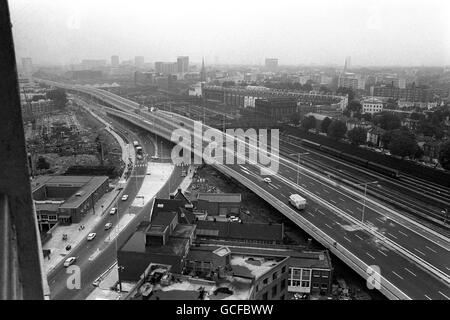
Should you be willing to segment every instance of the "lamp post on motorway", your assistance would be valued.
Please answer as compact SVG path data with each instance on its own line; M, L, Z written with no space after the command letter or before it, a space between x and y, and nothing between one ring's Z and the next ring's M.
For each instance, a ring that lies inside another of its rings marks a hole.
M298 156L297 169L297 185L299 184L299 180L300 164L300 155L307 155L310 153L308 152L304 152L302 153L296 153L290 154L291 156L296 155Z
M366 202L367 188L368 185L371 184L378 184L378 181L371 181L373 182L368 182L356 184L354 186L364 185L364 189L363 206L362 211L361 222L364 223L364 218ZM381 187L379 184L378 187Z

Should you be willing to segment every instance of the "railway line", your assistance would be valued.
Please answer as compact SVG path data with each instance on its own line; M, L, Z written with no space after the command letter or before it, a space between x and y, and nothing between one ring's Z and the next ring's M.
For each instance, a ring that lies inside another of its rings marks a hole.
M389 204L394 208L402 210L412 218L425 220L430 223L429 227L436 231L450 235L450 231L442 230L442 216L438 210L431 208L425 204L418 203L414 201L415 199L408 197L403 194L391 189L387 189L381 185L375 187L368 185L367 190L367 194ZM352 173L341 170L336 171L335 167L319 162L315 159L311 159L305 156L300 162L302 164L311 168L312 169L325 173L332 178L351 187L356 188L360 191L364 192L363 184L370 181L360 176L357 177ZM284 147L280 147L280 153L285 157L292 159L293 161L297 161L296 157L292 155L292 150Z
M398 179L392 178L388 176L361 168L354 164L347 163L341 159L337 159L329 155L321 153L313 148L283 140L283 144L295 148L290 150L291 153L298 153L298 150L306 151L334 164L327 169L335 173L337 170L341 176L343 171L335 168L345 168L351 172L350 177L354 177L354 173L358 174L363 181L358 181L358 183L364 183L364 180L370 181L375 180L383 181L391 191L389 197L398 202L403 202L404 205L409 205L415 212L412 213L416 215L421 212L420 216L423 218L430 218L430 220L443 226L447 227L443 222L445 215L442 210L450 206L450 199L445 193L446 190L439 186L433 186L435 190L439 190L440 194L436 194L432 192L425 192L423 187L426 182L423 181L419 183L414 181L411 177L407 177L403 180L404 176L400 174ZM414 194L414 198L409 198L404 195L408 192ZM407 201L403 200L398 201L399 197L408 199ZM425 204L416 204L420 200ZM412 183L405 183L405 181L412 181ZM399 189L406 191L404 192L399 192ZM396 195L395 199L391 195Z

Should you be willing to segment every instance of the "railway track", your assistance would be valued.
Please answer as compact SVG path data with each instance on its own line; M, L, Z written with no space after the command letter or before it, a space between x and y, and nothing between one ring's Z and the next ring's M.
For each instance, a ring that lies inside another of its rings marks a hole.
M382 187L375 187L368 185L366 194L390 204L391 206L402 210L414 219L423 221L424 220L432 224L428 226L438 232L442 233L442 228L450 229L450 226L443 225L442 220L443 216L439 210L433 209L425 205L418 204L414 199L409 198L404 195L393 190L387 190ZM309 159L304 156L300 163L311 168L325 173L329 176L349 186L357 189L363 192L365 188L361 185L357 186L354 185L367 182L351 173L340 170L336 171L334 167L318 162L314 159ZM294 161L298 160L296 156L292 154L292 150L283 148L280 148L280 154Z
M400 174L399 180L382 174L362 166L345 160L340 158L336 159L334 156L320 152L316 149L309 146L299 145L302 139L298 139L295 144L285 140L281 141L284 143L320 156L342 166L351 167L351 169L372 177L372 178L382 180L398 187L405 191L414 193L415 197L423 200L430 204L440 208L441 211L446 208L450 208L450 196L449 192L446 188L420 179L412 178L408 175Z

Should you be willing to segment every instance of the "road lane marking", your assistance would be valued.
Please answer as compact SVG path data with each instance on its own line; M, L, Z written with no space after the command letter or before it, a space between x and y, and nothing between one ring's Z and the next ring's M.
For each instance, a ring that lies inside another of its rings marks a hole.
M367 255L371 257L371 258L375 260L375 257L374 257L367 252L366 253Z
M301 184L305 189L307 186L305 184L301 183Z
M435 253L436 253L438 252L433 249L427 246L425 246L426 248Z
M400 233L406 237L408 237L408 235L401 231L398 232Z
M364 239L359 236L360 235L355 234L354 235L361 240L362 240Z
M352 214L353 214L355 213L351 210L347 208L345 210Z
M335 204L337 204L337 202L335 200L331 199L329 200Z
M387 233L388 235L396 239L399 239L397 237L390 233Z
M438 291L439 293L447 299L450 300L450 298L444 294L440 291Z
M385 221L377 217L376 220L380 221L382 223L386 222Z
M424 295L427 299L432 300L429 296L425 295Z
M328 194L330 194L330 193L327 189L323 189L324 192Z
M325 223L325 224L328 228L332 229L332 227Z
M316 210L316 211L321 214L324 215L326 215L319 209Z
M378 251L379 252L385 256L387 257L387 254L382 251L383 250L377 249Z
M311 213L312 212L307 211L307 214L311 215L313 217L315 216Z
M337 198L343 202L347 201L346 200L341 198L342 197Z
M417 276L417 275L405 267L404 269L408 272L415 276Z
M351 243L352 241L346 237L344 235L344 239Z
M425 256L426 254L415 248L413 249L415 250L421 254Z
M396 273L397 272L392 271L393 275L394 274L401 279L403 280L405 279Z

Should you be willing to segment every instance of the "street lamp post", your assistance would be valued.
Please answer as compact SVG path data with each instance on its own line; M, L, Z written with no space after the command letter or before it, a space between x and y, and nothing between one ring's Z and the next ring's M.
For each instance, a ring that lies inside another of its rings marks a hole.
M371 181L373 182L368 182L357 184L355 184L355 186L364 185L364 189L363 206L362 211L361 222L364 223L364 218L366 202L367 188L368 185L371 184L375 184L379 182L377 181Z
M309 153L310 152L306 152L302 153L297 153L298 158L297 167L297 185L299 184L299 180L300 166L300 155L308 155ZM289 155L291 155L291 156L296 154L294 153Z

